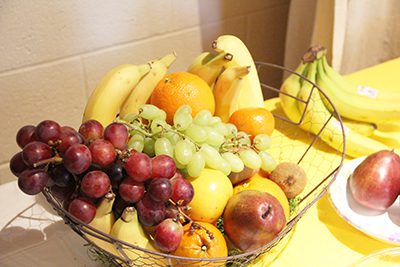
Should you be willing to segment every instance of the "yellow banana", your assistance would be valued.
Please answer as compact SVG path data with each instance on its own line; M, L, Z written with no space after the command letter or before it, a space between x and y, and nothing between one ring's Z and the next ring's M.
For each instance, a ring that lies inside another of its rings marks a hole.
M400 119L400 107L398 103L400 100L400 93L391 93L392 97L391 99L386 96L377 97L383 94L383 91L376 94L370 95L367 93L361 93L357 86L346 80L332 69L328 64L325 55L323 55L317 67L317 83L327 96L334 104L339 114L343 117L366 122L378 123L396 120Z
M291 121L295 123L299 123L302 115L297 106L297 102L300 101L296 99L299 92L301 88L303 78L299 75L302 75L306 68L307 64L301 61L297 68L296 67L295 73L290 74L281 85L280 90L279 96L283 110L286 115Z
M150 64L135 65L129 64L124 64L116 67L109 71L101 80L93 91L88 100L85 108L82 121L84 122L91 119L97 120L105 127L111 123L115 119L119 112L122 104L133 89L144 75L150 71Z
M226 68L219 76L214 87L215 109L215 115L220 117L223 122L228 122L231 114L239 109L239 96L241 91L248 89L244 87L248 84L243 83L244 77L249 74L250 68L249 66L237 66Z
M99 205L96 210L96 214L94 218L89 225L98 230L106 234L110 234L111 229L115 221L115 217L112 208L115 198L115 194L110 192L105 195L102 199ZM106 241L100 239L88 234L87 237L95 243L101 248L107 250L110 245L110 243Z
M129 95L124 102L120 111L119 117L123 118L129 114L138 114L139 108L147 102L156 86L162 79L167 73L168 69L171 65L176 59L176 53L170 53L159 59L154 61L149 62L150 66L150 70L139 82L135 88L131 91Z
M372 123L365 122L352 120L347 118L341 117L343 125L346 127L344 128L348 128L365 136L372 136L372 135L376 129L376 126Z
M234 57L231 61L224 65L225 68L232 66L250 66L250 70L249 74L244 77L242 83L247 84L243 86L244 90L241 90L239 98L239 108L254 107L264 107L264 101L263 94L260 82L255 64L250 52L244 43L238 37L231 35L222 35L212 42L212 47L215 51L220 52L230 53Z
M207 82L209 86L212 86L223 69L224 65L228 62L232 60L233 56L231 54L223 52L217 53L203 52L193 60L192 64L188 67L188 72L195 74L200 77Z
M346 155L354 158L369 155L377 151L388 149L388 147L382 143L373 139L360 134L348 128L343 132L339 122L326 107L321 98L319 91L310 83L304 83L298 94L299 98L308 103L307 105L298 101L298 105L301 112L304 112L304 120L300 126L304 130L317 135L326 143L333 148L342 152L345 148ZM310 63L307 77L310 81L315 82L317 75L317 59ZM346 141L346 149L343 138L345 134Z
M379 129L375 129L371 136L371 138L372 138L381 142L385 144L389 147L391 148L395 148L400 149L400 131L394 131L388 132L380 131Z
M400 121L392 121L394 122L390 122L376 123L376 128L381 131L384 132L400 132Z

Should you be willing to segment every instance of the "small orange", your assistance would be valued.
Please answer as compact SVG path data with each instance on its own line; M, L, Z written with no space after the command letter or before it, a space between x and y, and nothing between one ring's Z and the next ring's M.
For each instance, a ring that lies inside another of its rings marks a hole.
M229 122L235 125L239 131L243 131L250 135L252 140L257 134L264 134L271 135L275 127L275 121L274 117L270 111L264 108L254 108L250 107L246 108L240 109L234 112L230 117Z
M195 258L215 258L226 257L228 253L227 245L224 237L217 227L209 223L201 222L195 221L197 222L191 222L184 226L184 233L180 245L173 253L174 255L179 256ZM223 260L215 261L205 261L201 262L195 261L181 260L173 266L197 266L201 265L214 266L218 266L223 265L224 261Z
M189 105L192 109L192 115L195 116L199 111L204 109L209 110L213 115L215 111L215 102L212 90L208 84L203 79L196 75L188 72L174 72L164 77L155 88L150 99L150 103L164 110L168 116L166 120L170 125L173 121L173 117L176 110L181 106L185 104Z

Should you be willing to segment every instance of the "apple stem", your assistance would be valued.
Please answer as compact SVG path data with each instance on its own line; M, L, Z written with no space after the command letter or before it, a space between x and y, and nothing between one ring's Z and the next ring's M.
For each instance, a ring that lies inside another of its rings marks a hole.
M264 219L271 213L272 209L272 205L270 204L269 203L268 208L262 215L263 220Z

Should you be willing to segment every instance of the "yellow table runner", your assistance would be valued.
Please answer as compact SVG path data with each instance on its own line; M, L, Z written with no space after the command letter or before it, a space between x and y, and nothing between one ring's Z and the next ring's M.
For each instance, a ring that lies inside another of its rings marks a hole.
M266 255L251 265L258 266L285 267L319 266L330 267L347 266L361 258L367 255L382 249L388 248L392 246L368 236L362 232L353 227L338 215L331 204L327 193L315 204L311 207L308 211L300 220L292 231L290 239L274 261L270 265ZM354 73L345 77L353 82L376 88L391 88L394 90L400 90L400 58L398 58ZM289 138L292 133L278 132L276 134L284 134L287 143L291 144L287 151L288 155L279 154L279 161L290 155L304 152L308 144L295 141L297 145L293 145L293 141ZM323 159L320 168L324 168L324 164L328 164L329 158L337 161L340 155L324 144L319 144L320 154L315 160ZM301 132L302 130L293 128L289 129L285 128L284 130ZM298 138L308 133L302 133L295 136ZM308 173L315 172L315 169L309 169ZM281 144L285 145L285 140L281 139ZM350 159L345 158L344 164ZM279 109L279 103L275 107ZM282 111L276 110L273 112L280 112Z

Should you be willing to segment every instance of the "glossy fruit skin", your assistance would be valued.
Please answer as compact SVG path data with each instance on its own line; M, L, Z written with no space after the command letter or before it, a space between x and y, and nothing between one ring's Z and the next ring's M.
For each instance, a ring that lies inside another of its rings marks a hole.
M233 192L235 194L245 190L256 190L269 193L275 197L279 201L283 208L285 213L286 218L288 221L289 217L290 211L288 199L282 189L273 181L267 178L262 176L258 173L239 184L234 187Z
M396 200L400 193L400 156L391 151L383 150L372 154L365 158L356 168L353 173L349 178L349 187L354 199L361 205L371 209L383 211L390 207Z
M275 121L274 117L270 111L264 108L244 108L236 111L229 117L229 122L233 124L237 127L238 131L243 131L251 135L250 138L253 139L256 135L260 134L264 134L271 135L275 127Z
M199 177L195 178L189 177L188 179L192 184L194 191L194 196L192 200L188 205L191 209L190 212L190 216L193 220L212 223L216 221L222 214L226 204L231 196L233 195L233 187L228 177L218 170L204 168Z
M255 190L245 190L234 195L228 202L223 216L224 222L224 230L233 244L235 246L241 250L247 252L252 251L266 244L276 237L286 224L286 220L283 208L277 199L268 193Z
M195 221L185 225L183 228L183 236L179 246L173 253L173 255L197 258L215 258L226 257L228 253L227 245L224 237L220 231L213 225L209 223ZM176 263L172 266L183 266L187 267L198 266L223 266L225 261L205 261L200 263L192 261L181 261Z

